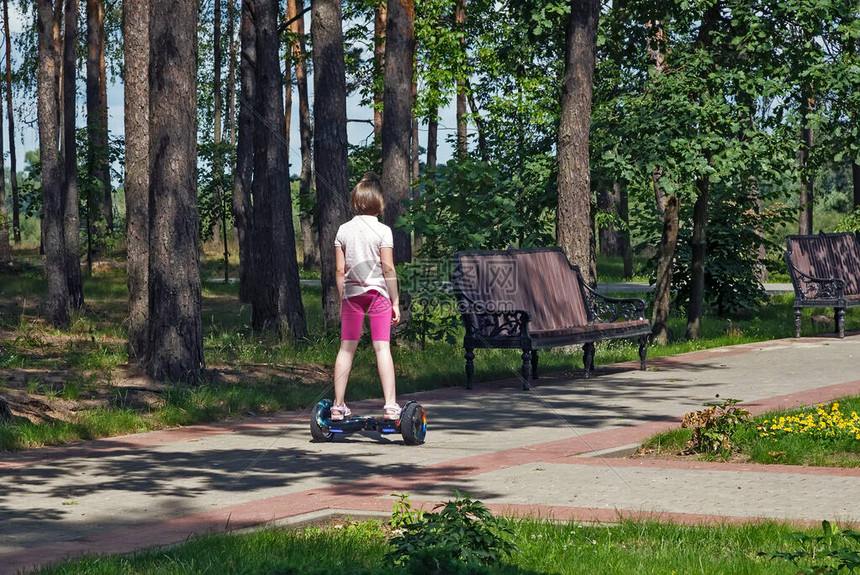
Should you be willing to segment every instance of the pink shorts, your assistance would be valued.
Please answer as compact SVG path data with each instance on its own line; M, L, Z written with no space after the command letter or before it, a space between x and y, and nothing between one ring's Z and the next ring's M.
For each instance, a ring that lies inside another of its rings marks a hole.
M390 336L392 317L392 304L390 299L375 290L372 290L363 294L346 299L342 301L341 319L342 325L341 339L345 341L356 341L360 339L362 333L365 314L370 317L370 328L372 341L390 341Z

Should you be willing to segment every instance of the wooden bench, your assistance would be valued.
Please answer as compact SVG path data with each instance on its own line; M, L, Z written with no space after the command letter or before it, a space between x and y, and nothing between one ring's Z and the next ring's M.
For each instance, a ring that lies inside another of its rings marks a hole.
M538 350L561 346L583 344L585 377L589 376L594 367L595 342L620 338L639 337L640 368L644 370L650 326L644 315L646 304L643 299L606 297L591 289L584 281L577 266L571 265L561 248L538 248L521 250L457 252L454 257L454 266L451 282L466 331L464 340L467 386L470 390L473 383L475 348L521 349L522 375L525 390L538 375Z
M844 317L846 308L860 306L860 241L854 233L821 233L817 235L794 235L786 237L786 247L785 258L795 294L794 306L795 314L795 336L800 338L802 307L834 307L835 329L840 338L844 338Z

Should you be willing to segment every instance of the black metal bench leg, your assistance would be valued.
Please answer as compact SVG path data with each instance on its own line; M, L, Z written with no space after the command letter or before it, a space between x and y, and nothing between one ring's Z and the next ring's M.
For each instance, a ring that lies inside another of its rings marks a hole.
M585 373L585 378L588 379L594 367L594 363L595 347L594 343L590 342L583 345L583 350L584 354L583 358L583 362Z
M473 385L474 375L474 349L470 348L466 348L464 357L466 362L465 366L466 380L466 389L472 389Z
M835 308L835 316L836 332L839 338L844 338L845 334L844 332L845 314L845 308Z
M795 313L794 311L795 319L795 337L800 339L801 331L801 319L802 311L800 307L795 307Z
M531 360L532 356L530 351L526 349L522 350L522 368L521 372L523 381L523 389L526 390L530 389L531 385Z
M645 363L647 352L647 346L648 336L642 335L639 339L639 350L640 366L640 370L645 371L646 369L646 363Z
M538 350L531 350L531 373L532 379L538 379Z

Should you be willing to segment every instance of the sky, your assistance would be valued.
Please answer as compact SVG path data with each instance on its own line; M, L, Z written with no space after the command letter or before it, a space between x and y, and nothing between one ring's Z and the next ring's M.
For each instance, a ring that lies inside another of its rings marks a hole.
M122 136L124 132L123 103L124 93L122 83L112 82L110 76L107 93L108 107L108 128L111 136ZM448 141L448 136L456 131L455 111L452 105L440 111L438 160L441 165L453 156L453 147ZM38 148L38 137L37 126L34 121L29 125L16 117L16 150L18 161L17 169L21 171L24 166L24 152ZM290 140L290 173L296 173L300 170L299 134L297 105L298 97L294 90L293 98L294 106L292 117ZM363 122L348 122L347 127L349 144L362 144L368 142L372 135L372 126ZM360 105L359 98L355 96L347 100L347 119L369 120L373 117L372 109ZM14 2L10 2L10 31L13 36L13 68L20 60L14 51L14 36L21 33L24 27L22 16ZM78 113L77 124L79 128L86 125L85 108L85 83L79 79L77 87L77 103ZM426 143L426 125L419 125L419 142L423 147ZM311 110L313 99L313 78L311 73L309 80ZM8 126L4 126L3 141L8 142ZM8 168L8 143L3 147L6 151L5 163ZM309 13L306 17L306 30L310 29ZM80 33L85 34L85 23L82 23Z

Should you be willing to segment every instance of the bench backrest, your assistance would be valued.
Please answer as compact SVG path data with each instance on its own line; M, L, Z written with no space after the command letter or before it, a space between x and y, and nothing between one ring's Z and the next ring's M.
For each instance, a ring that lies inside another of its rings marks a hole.
M488 311L503 311L524 310L531 314L530 328L535 331L549 330L586 325L589 319L583 301L578 269L572 268L561 248L538 248L523 250L458 252L454 257L455 267L451 280L460 305L482 306Z
M826 234L822 233L817 235L793 235L786 238L786 259L790 261L789 272L792 276L792 280L796 283L793 266L803 274L822 279L838 278L846 281L845 294L860 294L860 243L853 233L844 233Z

